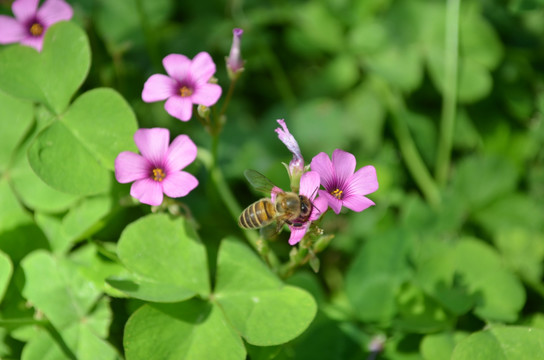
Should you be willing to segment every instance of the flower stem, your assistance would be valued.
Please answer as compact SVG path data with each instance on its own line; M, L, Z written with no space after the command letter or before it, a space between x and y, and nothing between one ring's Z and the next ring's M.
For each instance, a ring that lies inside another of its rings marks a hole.
M381 91L390 112L392 121L392 127L399 144L401 152L408 169L422 193L430 205L437 209L441 201L439 190L429 171L423 161L411 136L409 129L405 120L406 114L406 108L401 96L396 93L387 83L378 78L373 78L374 82L377 87Z
M217 119L220 119L225 113L229 103L230 103L231 98L234 91L235 86L237 79L232 79L229 86L225 99L220 110L219 117L218 115Z
M456 112L458 65L458 47L459 25L459 16L460 0L447 0L446 19L445 60L445 78L443 94L443 101L440 132L440 139L438 147L435 168L435 176L439 185L444 186L447 180L449 170L450 166L454 127Z
M237 222L239 216L243 210L238 203L226 181L223 174L217 164L211 153L205 149L199 147L198 151L198 155L200 159L208 169L213 182L221 199L235 222ZM274 271L279 267L279 262L274 252L270 251L265 241L262 240L254 230L243 230L244 234L247 240L254 249L261 255Z

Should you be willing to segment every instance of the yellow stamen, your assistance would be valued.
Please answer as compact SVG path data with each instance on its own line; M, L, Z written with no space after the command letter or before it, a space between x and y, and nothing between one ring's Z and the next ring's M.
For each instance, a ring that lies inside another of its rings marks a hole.
M187 97L192 95L193 92L194 91L186 86L184 86L180 89L180 93L182 97Z
M337 188L336 190L335 188L335 190L331 192L331 196L332 195L338 199L341 200L343 195L343 191Z
M165 174L163 170L159 168L156 168L152 170L153 174L153 180L160 182L164 179L166 175Z
M40 36L43 32L43 27L41 24L37 23L33 23L30 28L30 32L32 35L33 36Z

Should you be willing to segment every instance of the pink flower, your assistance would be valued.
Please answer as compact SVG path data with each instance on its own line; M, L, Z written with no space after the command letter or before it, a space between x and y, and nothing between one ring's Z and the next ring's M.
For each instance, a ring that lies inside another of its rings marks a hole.
M229 75L231 79L237 78L243 69L244 62L241 57L241 51L240 47L241 43L241 38L244 30L237 28L233 29L233 39L229 55L226 61L227 68Z
M64 20L71 20L73 13L72 8L64 0L46 0L39 9L38 4L39 0L15 0L12 5L12 11L16 18L0 15L0 44L19 43L29 46L41 51L43 43L44 34L49 27L55 23Z
M315 198L320 185L320 178L318 173L314 171L310 171L302 174L300 181L300 190L299 194L307 197L312 204L312 209L309 218L302 222L293 222L289 226L291 232L289 240L289 245L295 245L304 237L312 221L317 220L327 207L327 200L321 196L314 201ZM272 191L271 198L272 202L274 203L278 193L283 192L280 188L275 187Z
M295 171L300 171L301 173L304 169L304 160L301 153L298 143L294 137L289 131L283 119L279 119L276 121L280 124L281 128L276 128L275 131L278 135L278 137L285 145L288 149L293 155L293 159L291 161L289 165L289 174L292 176Z
M371 166L365 166L354 173L356 165L356 159L352 154L336 148L333 153L331 161L327 154L322 152L315 156L311 162L311 169L320 175L321 183L326 190L319 190L320 197L326 198L330 206L337 215L343 206L358 212L362 211L375 203L364 196L378 190L378 184L375 167Z
M142 155L127 151L120 153L115 160L115 175L118 182L123 183L134 182L131 187L130 194L145 204L157 206L163 202L163 193L172 198L185 196L198 185L198 180L192 175L181 170L194 161L197 154L197 147L187 135L178 135L169 146L169 130L162 128L153 128L151 129L139 129L134 136L135 143Z
M153 102L167 100L165 104L165 109L170 115L183 121L191 120L193 104L200 104L208 107L214 105L218 100L222 92L220 85L209 83L216 70L216 67L210 55L205 52L200 52L191 60L184 55L176 54L170 54L163 59L163 65L168 75L157 74L153 75L145 82L142 97L143 101L148 102Z

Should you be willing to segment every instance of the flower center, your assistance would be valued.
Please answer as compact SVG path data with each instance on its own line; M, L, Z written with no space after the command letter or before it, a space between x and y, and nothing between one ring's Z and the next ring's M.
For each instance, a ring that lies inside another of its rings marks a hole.
M31 35L36 37L42 35L43 31L44 30L42 25L36 22L32 24L29 30Z
M335 190L331 192L331 196L332 195L338 199L341 200L343 196L343 191L337 188L336 190L335 188Z
M161 181L167 176L161 168L154 168L152 171L152 177L154 181L162 182Z
M188 97L192 95L193 91L192 89L186 86L182 86L179 91L180 91L180 95L183 97Z

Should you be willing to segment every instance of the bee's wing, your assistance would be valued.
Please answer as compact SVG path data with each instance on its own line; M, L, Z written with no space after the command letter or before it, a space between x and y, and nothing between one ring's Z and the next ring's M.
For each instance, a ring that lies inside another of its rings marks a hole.
M264 227L260 228L260 234L262 238L267 239L271 239L281 232L282 228L283 230L284 221L278 220Z
M266 194L270 195L275 186L267 177L260 173L254 170L249 169L245 170L244 174L249 183L257 190Z

